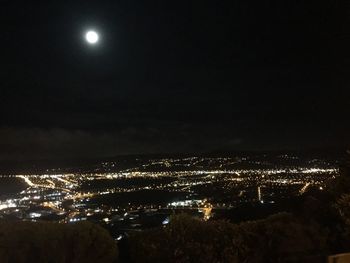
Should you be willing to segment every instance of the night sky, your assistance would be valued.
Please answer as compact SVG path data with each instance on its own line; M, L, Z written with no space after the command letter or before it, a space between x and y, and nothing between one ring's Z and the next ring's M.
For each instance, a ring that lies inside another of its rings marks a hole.
M227 152L241 150L270 150L345 147L350 141L349 73L350 43L349 5L345 0L273 1L222 0L218 1L135 1L129 0L121 1L32 1L0 0L0 117L0 160L67 158L94 158L127 154ZM92 28L100 34L100 42L92 47L84 40L84 33Z

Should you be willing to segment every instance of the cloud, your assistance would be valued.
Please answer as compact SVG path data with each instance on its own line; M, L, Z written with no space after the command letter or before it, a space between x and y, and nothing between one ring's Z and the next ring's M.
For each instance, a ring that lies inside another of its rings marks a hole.
M233 148L240 143L240 139L231 137L226 134L219 134L215 127L193 127L186 125L178 125L173 124L162 127L155 127L133 126L113 130L101 131L90 130L53 128L49 129L37 128L0 127L0 160L25 160L48 159L60 159L75 158L79 159L90 158L98 158L109 157L118 155L160 153L179 153L204 152L224 148Z
M145 129L139 129L134 127L118 130L105 132L101 132L82 130L72 130L55 128L53 129L31 128L22 128L4 127L0 129L0 160L16 160L64 158L98 158L123 154L132 154L153 153L165 151L165 146L169 142L168 139L161 135L158 130L153 128ZM170 151L179 147L175 147L166 149Z
M55 129L27 128L0 128L0 146L1 144L0 157L2 160L23 159L40 159L63 158L85 158L102 157L120 153L129 153L126 148L130 144L130 140L120 132L97 133L81 130L72 130L53 128Z

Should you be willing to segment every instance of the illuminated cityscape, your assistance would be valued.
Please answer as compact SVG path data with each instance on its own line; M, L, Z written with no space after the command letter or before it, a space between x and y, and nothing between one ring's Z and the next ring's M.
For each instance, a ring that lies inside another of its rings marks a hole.
M135 263L163 262L168 263L216 262L229 263L252 262L256 263L307 262L350 262L350 121L350 88L350 1L327 1L117 1L113 0L31 1L1 1L0 15L1 19L0 108L0 262L60 263L64 262Z
M86 172L65 172L57 173L57 169L48 169L43 173L36 174L4 175L0 180L6 180L18 185L18 191L1 195L0 212L0 217L21 220L49 220L67 223L85 220L97 222L109 227L115 227L119 230L141 229L166 223L169 215L178 211L194 214L208 220L220 210L228 210L244 204L253 203L270 204L282 199L300 195L312 187L322 190L326 187L326 182L336 177L339 171L333 163L318 159L313 159L302 161L297 157L292 157L288 155L280 155L272 159L266 156L214 158L210 157L192 157L184 158L136 159L125 169L121 169L118 161L103 162L95 167L86 169Z

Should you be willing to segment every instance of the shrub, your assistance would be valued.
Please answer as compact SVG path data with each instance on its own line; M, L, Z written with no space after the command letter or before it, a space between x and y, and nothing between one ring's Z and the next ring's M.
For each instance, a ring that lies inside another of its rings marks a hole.
M64 224L41 222L6 222L0 222L0 262L50 262L54 263L69 262L106 262L115 262L118 253L116 245L114 241L106 230L99 226L91 223L85 222L73 224Z
M199 220L185 215L173 216L168 226L163 229L159 229L137 234L130 237L130 254L133 262L226 262L299 262L311 256L321 256L327 252L327 233L322 230L317 224L309 222L305 222L289 214L278 214L262 220L247 222L237 225L232 224L225 221L214 221L204 222Z

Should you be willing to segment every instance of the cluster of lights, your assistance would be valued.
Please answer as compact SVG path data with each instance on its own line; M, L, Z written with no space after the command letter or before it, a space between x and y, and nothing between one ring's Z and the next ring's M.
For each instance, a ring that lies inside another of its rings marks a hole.
M27 214L27 218L35 220L52 212L63 217L64 222L73 222L84 220L88 217L99 214L102 221L108 224L111 222L111 214L125 211L145 209L199 209L203 214L205 220L210 219L212 208L223 209L232 207L233 203L216 201L212 205L205 200L191 198L196 196L197 190L218 183L222 189L222 195L230 194L236 189L243 189L235 195L237 202L264 201L264 197L268 195L268 188L276 187L276 191L282 192L292 186L298 187L297 193L302 194L311 186L316 186L322 191L324 186L323 182L328 178L337 176L339 172L336 168L295 167L268 169L228 169L228 166L249 158L239 160L230 158L203 158L193 157L183 159L169 159L151 160L148 164L144 164L139 167L117 172L105 172L82 174L63 173L59 174L29 175L15 175L27 184L28 188L20 193L0 203L0 211L6 211L15 208L19 211L24 211L31 206L38 206L37 210ZM155 204L146 205L134 204L121 205L114 210L109 207L99 207L91 210L90 200L97 197L113 194L143 191L162 190L177 193L185 192L189 194L189 199L167 203L163 205ZM152 179L156 178L161 180L145 185L132 185L124 187L106 187L102 189L96 189L84 190L83 183L104 180L134 179L135 178ZM168 167L200 167L202 168L183 170L169 170ZM209 169L202 164L207 163L213 163L217 163L215 169ZM103 168L116 167L116 163L103 163ZM164 167L164 171L151 171L153 166ZM123 218L134 218L134 215L124 215ZM160 181L164 178L174 178L170 181ZM248 191L256 191L255 196ZM69 206L66 201L72 202Z

